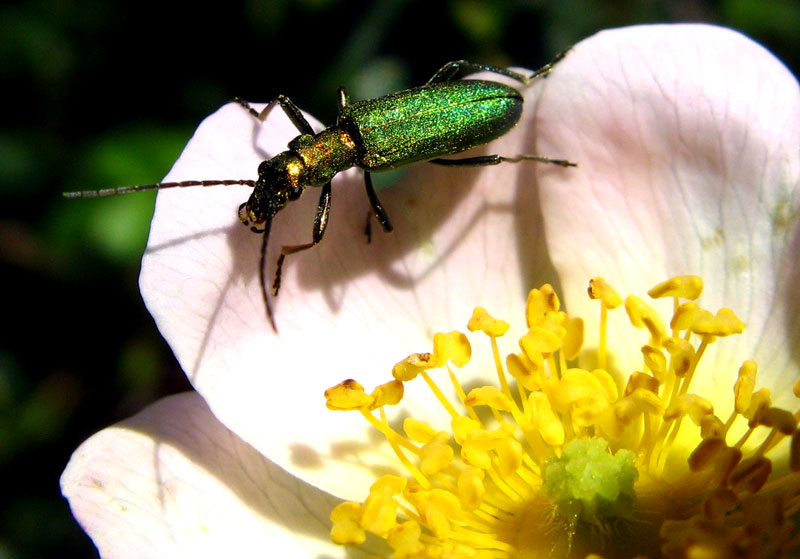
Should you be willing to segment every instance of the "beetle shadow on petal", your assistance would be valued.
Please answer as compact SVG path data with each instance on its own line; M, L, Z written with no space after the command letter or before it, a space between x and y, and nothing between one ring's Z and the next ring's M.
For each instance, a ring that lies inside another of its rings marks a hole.
M298 280L306 287L316 278L327 278L327 286L340 285L343 290L334 296L329 292L326 298L331 309L338 310L343 304L344 291L351 286L356 290L360 281L372 275L399 297L438 273L490 290L503 287L506 281L502 276L516 273L522 278L516 296L524 298L531 287L546 282L558 284L558 277L548 255L538 193L538 177L558 180L559 174L579 172L578 169L531 161L520 161L491 166L458 168L422 163L411 167L398 184L380 193L380 197L394 224L394 231L390 236L374 231L372 244L365 244L361 217L369 210L362 188L353 187L342 193L334 192L332 215L337 214L337 223L349 218L349 235L328 245L320 257L317 274L302 274ZM538 100L527 102L523 119L517 127L494 142L450 157L454 159L493 154L509 157L537 154L536 131ZM380 295L372 284L360 298L365 299ZM568 158L569 154L547 154L543 155ZM347 210L340 207L349 203Z
M551 260L548 250L544 215L539 194L539 185L542 180L557 181L564 176L584 172L577 161L578 167L566 169L553 164L520 162L515 164L521 166L515 178L516 194L514 205L515 233L519 241L517 247L521 270L526 287L525 296L528 290L548 282L560 293L561 287L558 274ZM537 143L539 104L538 99L527 103L526 108L529 112L531 124L526 126L522 123L523 130L516 148L519 153L531 153L550 157L563 158L571 161L575 158L568 153L542 153ZM558 219L558 215L551 218Z
M520 162L487 167L449 168L423 163L410 168L399 184L381 192L379 196L394 225L394 231L386 235L372 217L372 242L368 243L364 231L365 217L369 211L360 172L334 184L330 224L323 241L312 249L287 259L281 295L275 305L279 310L284 292L292 293L294 284L305 292L319 290L329 310L336 315L347 303L347 298L365 303L374 297L401 298L436 275L445 275L488 287L503 282L502 273L520 273L524 279L518 296L522 298L536 281L556 281L546 250L536 184L537 169L542 163ZM295 222L288 209L276 219L267 267L274 271L274 261L281 244L308 242L314 208L304 210L306 217L297 218L310 229L292 243L282 241L287 228L281 226L281 220ZM458 156L463 157L499 151L491 144ZM464 279L465 270L476 277Z
M365 194L362 171L355 170L340 174L333 181L330 221L323 239L315 248L287 257L281 296L296 283L305 291L321 291L334 312L341 304L348 286L365 275L378 273L387 281L399 289L407 289L418 279L415 274L393 268L393 264L403 256L419 248L433 233L439 224L457 209L460 200L469 194L475 180L468 171L433 168L434 173L458 174L457 184L442 184L442 180L429 172L433 165L421 164L428 172L411 169L399 184L380 192L379 196L394 226L394 231L387 233L383 231L374 216L370 217L372 233L370 243L365 233L367 215L371 211ZM268 269L274 272L274 264L281 246L307 242L311 239L313 216L319 189L308 189L301 200L281 212L273 224L273 237L270 241ZM315 206L310 209L309 201Z
M260 295L247 288L259 277L257 265L261 237L244 228L236 217L236 207L251 191L244 187L219 187L205 189L190 189L180 192L160 192L155 211L164 213L154 218L146 252L143 259L140 285L146 305L192 381L193 374L206 354L207 344L219 327L224 327L230 320L230 311L252 323L255 317L267 327L266 314ZM183 345L193 347L192 351L182 351ZM245 311L254 316L243 317Z
M279 331L296 312L295 303L304 306L314 316L334 316L352 305L356 316L366 317L386 299L393 300L399 310L411 316L430 312L443 277L457 278L472 290L493 290L500 275L518 273L519 260L526 280L515 296L523 296L529 285L529 270L540 269L543 254L535 185L536 169L543 164L533 162L509 163L490 167L447 168L423 162L410 168L399 184L378 193L394 225L394 232L385 234L373 217L372 243L368 243L364 230L369 209L361 170L352 169L334 177L330 218L324 238L316 247L287 257L279 297L270 297ZM253 234L240 224L235 211L252 191L244 186L183 189L159 193L159 206L163 199L171 200L171 213L155 221L145 261L164 252L159 274L167 276L157 310L148 305L165 337L176 344L168 331L171 328L157 316L183 317L174 331L179 338L191 330L192 347L204 346L220 322L236 321L252 334L270 331L258 278L262 235ZM269 145L258 142L268 129L236 106L221 109L237 121L229 126L245 132L239 141L243 146L224 144L232 154L200 153L193 158L197 163L210 167L212 176L252 176L260 160L269 156L277 145L283 146L288 139L268 136ZM266 287L270 291L281 246L308 243L311 239L320 188L307 188L300 199L291 203L274 217L264 266ZM452 158L499 153L508 157L530 150L520 150L531 142L509 141L525 132L517 129L500 140ZM431 279L437 285L428 302L420 302L414 291ZM184 370L195 371L206 351L183 363ZM180 255L167 254L163 248L183 244ZM187 161L185 174L198 172ZM153 237L157 222L164 233ZM163 278L151 278L151 284Z

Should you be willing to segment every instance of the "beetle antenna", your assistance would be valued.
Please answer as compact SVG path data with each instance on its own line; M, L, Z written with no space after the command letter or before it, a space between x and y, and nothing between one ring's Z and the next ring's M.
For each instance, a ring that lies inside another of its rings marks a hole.
M81 198L89 198L104 197L122 194L152 190L159 190L168 188L202 186L202 187L213 186L243 185L255 187L256 181L247 179L227 179L225 180L194 180L175 182L165 182L161 183L140 185L119 187L97 190L64 192L63 196L70 199Z
M265 221L264 226L262 242L260 253L259 274L260 287L266 311L267 317L272 327L277 335L278 331L270 303L265 281L266 275L266 257L272 218L270 217Z

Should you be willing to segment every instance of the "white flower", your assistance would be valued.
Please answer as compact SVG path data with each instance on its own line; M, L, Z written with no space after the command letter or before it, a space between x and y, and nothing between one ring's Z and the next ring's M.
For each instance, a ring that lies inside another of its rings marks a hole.
M247 187L178 189L160 192L140 282L146 304L200 396L186 395L166 399L126 422L97 434L78 449L61 481L73 512L106 557L257 555L296 556L342 555L328 543L326 509L334 501L312 485L344 499L362 499L377 472L394 466L386 446L366 437L360 418L325 410L322 391L342 378L353 377L366 384L383 382L398 358L429 347L432 332L462 326L477 304L500 316L518 316L529 288L556 281L570 315L588 315L584 294L588 279L601 274L621 292L640 294L669 275L698 274L705 280L704 307L733 307L748 326L734 348L705 356L710 373L698 379L697 393L711 394L718 385L726 394L743 359L759 361L759 384L771 389L775 404L790 405L800 357L800 310L793 286L799 281L800 90L790 72L766 50L733 31L702 25L663 25L606 31L579 43L546 79L525 90L525 113L517 129L480 151L505 155L533 153L577 161L576 169L529 163L459 170L420 164L380 197L396 228L385 236L373 222L372 244L362 234L368 207L359 172L345 172L334 181L331 221L322 244L287 260L280 294L273 302L279 334L266 321L258 281L259 237L240 225L235 212L248 195ZM228 105L204 121L166 180L254 178L259 161L282 150L297 132L277 108L263 126L236 105ZM268 278L281 245L309 242L317 194L313 189L275 217L270 242ZM641 341L628 338L611 319L611 372L634 370ZM429 393L407 393L403 411L420 418L434 405Z

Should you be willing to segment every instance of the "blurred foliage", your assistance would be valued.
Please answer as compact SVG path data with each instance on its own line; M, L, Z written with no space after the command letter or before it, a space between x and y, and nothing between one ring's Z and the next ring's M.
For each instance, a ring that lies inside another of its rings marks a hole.
M282 92L327 123L335 118L337 86L346 84L356 100L424 82L445 61L464 58L500 65L538 66L558 51L603 28L650 22L706 21L734 27L760 41L796 70L799 61L800 5L794 0L644 1L544 0L375 0L367 4L353 0L250 0L203 6L193 3L34 0L4 3L0 8L0 73L8 100L0 133L0 268L4 291L3 316L6 323L0 349L0 558L97 557L97 552L70 515L57 481L72 451L90 434L139 410L162 395L188 389L186 381L143 306L137 290L138 268L152 211L153 196L145 194L98 200L64 201L60 192L157 181L163 177L200 120L236 95L263 102Z

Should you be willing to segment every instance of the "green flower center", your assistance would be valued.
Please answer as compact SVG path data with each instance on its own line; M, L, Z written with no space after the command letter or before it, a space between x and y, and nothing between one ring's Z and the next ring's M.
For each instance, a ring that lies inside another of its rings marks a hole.
M603 521L604 519L631 518L634 499L634 483L639 475L634 463L635 455L632 451L620 448L614 456L608 451L606 440L596 439L575 439L564 445L562 457L555 456L546 460L542 473L542 493L551 499L558 513L576 523L583 522L590 523Z

